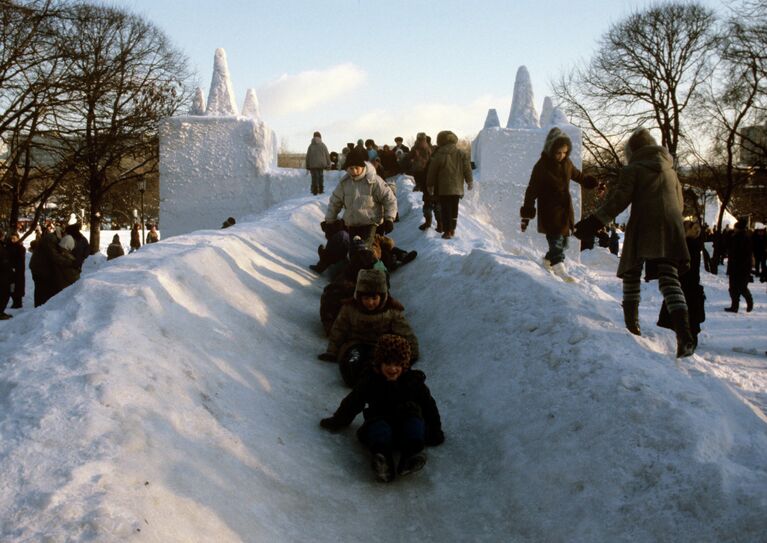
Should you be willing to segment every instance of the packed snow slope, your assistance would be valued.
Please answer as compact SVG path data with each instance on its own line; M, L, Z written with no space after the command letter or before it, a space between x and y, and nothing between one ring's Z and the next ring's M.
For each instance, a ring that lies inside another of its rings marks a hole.
M419 250L417 259L392 275L392 292L403 304L422 345L419 364L441 410L447 442L430 450L425 470L389 484L376 483L354 432L362 416L346 431L332 435L318 426L346 393L336 366L315 359L326 347L318 314L320 294L327 280L306 268L315 258L326 200L307 197L291 201L229 229L173 237L108 263L97 255L80 281L40 308L22 312L0 326L0 541L68 541L225 542L250 541L758 542L767 539L767 379L757 357L715 344L718 354L706 350L716 331L702 336L701 355L676 362L672 334L651 325L660 301L651 284L641 314L646 337L632 337L622 326L614 256L597 252L573 268L578 284L566 284L543 270L528 249L514 250L475 201L476 191L463 201L456 239L446 243L433 232L420 233L420 197L402 180L399 192L401 220L393 234L401 247ZM754 347L764 340L764 309L748 316L759 325ZM708 287L712 296L723 298L723 277ZM732 324L717 315L712 327Z

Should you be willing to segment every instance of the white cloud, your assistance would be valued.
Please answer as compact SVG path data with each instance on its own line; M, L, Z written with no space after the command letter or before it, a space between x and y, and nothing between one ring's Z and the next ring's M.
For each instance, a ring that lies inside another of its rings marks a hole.
M288 114L307 111L357 89L363 84L367 76L365 71L351 63L345 63L323 70L304 71L295 75L283 75L276 80L265 85L258 89L257 93L262 110L272 117Z

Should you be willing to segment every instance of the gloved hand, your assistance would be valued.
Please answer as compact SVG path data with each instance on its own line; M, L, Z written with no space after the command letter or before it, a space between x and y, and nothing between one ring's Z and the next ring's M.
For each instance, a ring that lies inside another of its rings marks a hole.
M574 229L574 236L580 240L592 240L596 234L597 231L605 225L593 215L589 215L589 216L575 224Z
M473 189L473 183L467 183L467 189L470 191L474 190Z
M337 418L333 417L329 417L321 420L320 422L320 426L332 432L336 432L342 429L344 426Z
M323 361L330 362L336 362L336 355L333 354L328 352L325 352L319 355L318 354L318 359Z
M525 218L523 218L522 217L520 226L522 232L525 232L527 228L529 223L529 219Z
M428 431L427 430L424 443L429 446L436 446L441 444L444 442L445 438L444 434L441 429L434 431Z
M388 234L389 233L393 231L394 225L393 221L386 219L383 223L383 228L384 232Z

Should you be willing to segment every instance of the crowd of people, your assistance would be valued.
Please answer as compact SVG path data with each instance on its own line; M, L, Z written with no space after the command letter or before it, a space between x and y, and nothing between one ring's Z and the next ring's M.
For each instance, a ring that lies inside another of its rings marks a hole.
M62 290L79 279L84 261L91 255L90 244L87 238L81 233L81 223L71 221L65 225L60 225L49 219L41 226L37 226L34 231L34 238L29 244L30 257L29 266L34 286L34 307L42 305ZM12 310L22 308L26 289L25 273L26 269L26 248L18 231L7 234L0 230L0 320L6 320L13 317L5 311L10 301ZM125 254L119 235L115 233L107 249L107 260L112 260ZM131 229L130 253L141 247L141 225L137 222ZM153 243L159 241L157 226L152 224L146 235L146 243Z

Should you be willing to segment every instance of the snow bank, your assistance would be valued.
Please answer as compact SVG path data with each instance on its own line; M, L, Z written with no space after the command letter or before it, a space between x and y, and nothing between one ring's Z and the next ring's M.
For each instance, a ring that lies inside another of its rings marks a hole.
M419 195L400 185L400 221L394 234L400 247L418 250L418 258L392 276L392 294L402 301L425 354L420 362L442 413L447 441L431 450L425 471L385 486L373 481L367 458L350 429L335 436L319 429L318 420L331 413L346 392L336 367L314 358L326 346L318 316L319 297L326 280L306 269L315 259L325 201L310 196L290 201L228 229L176 236L100 266L42 307L19 315L0 328L0 471L0 540L123 541L133 537L149 541L542 541L639 542L759 541L767 531L767 441L764 416L740 397L736 389L708 373L700 356L674 362L671 334L664 330L639 339L624 331L617 297L621 289L607 260L593 267L573 266L579 284L566 285L524 255L526 248L504 249L509 243L470 197L462 201L457 238L446 243L432 231L421 233Z

